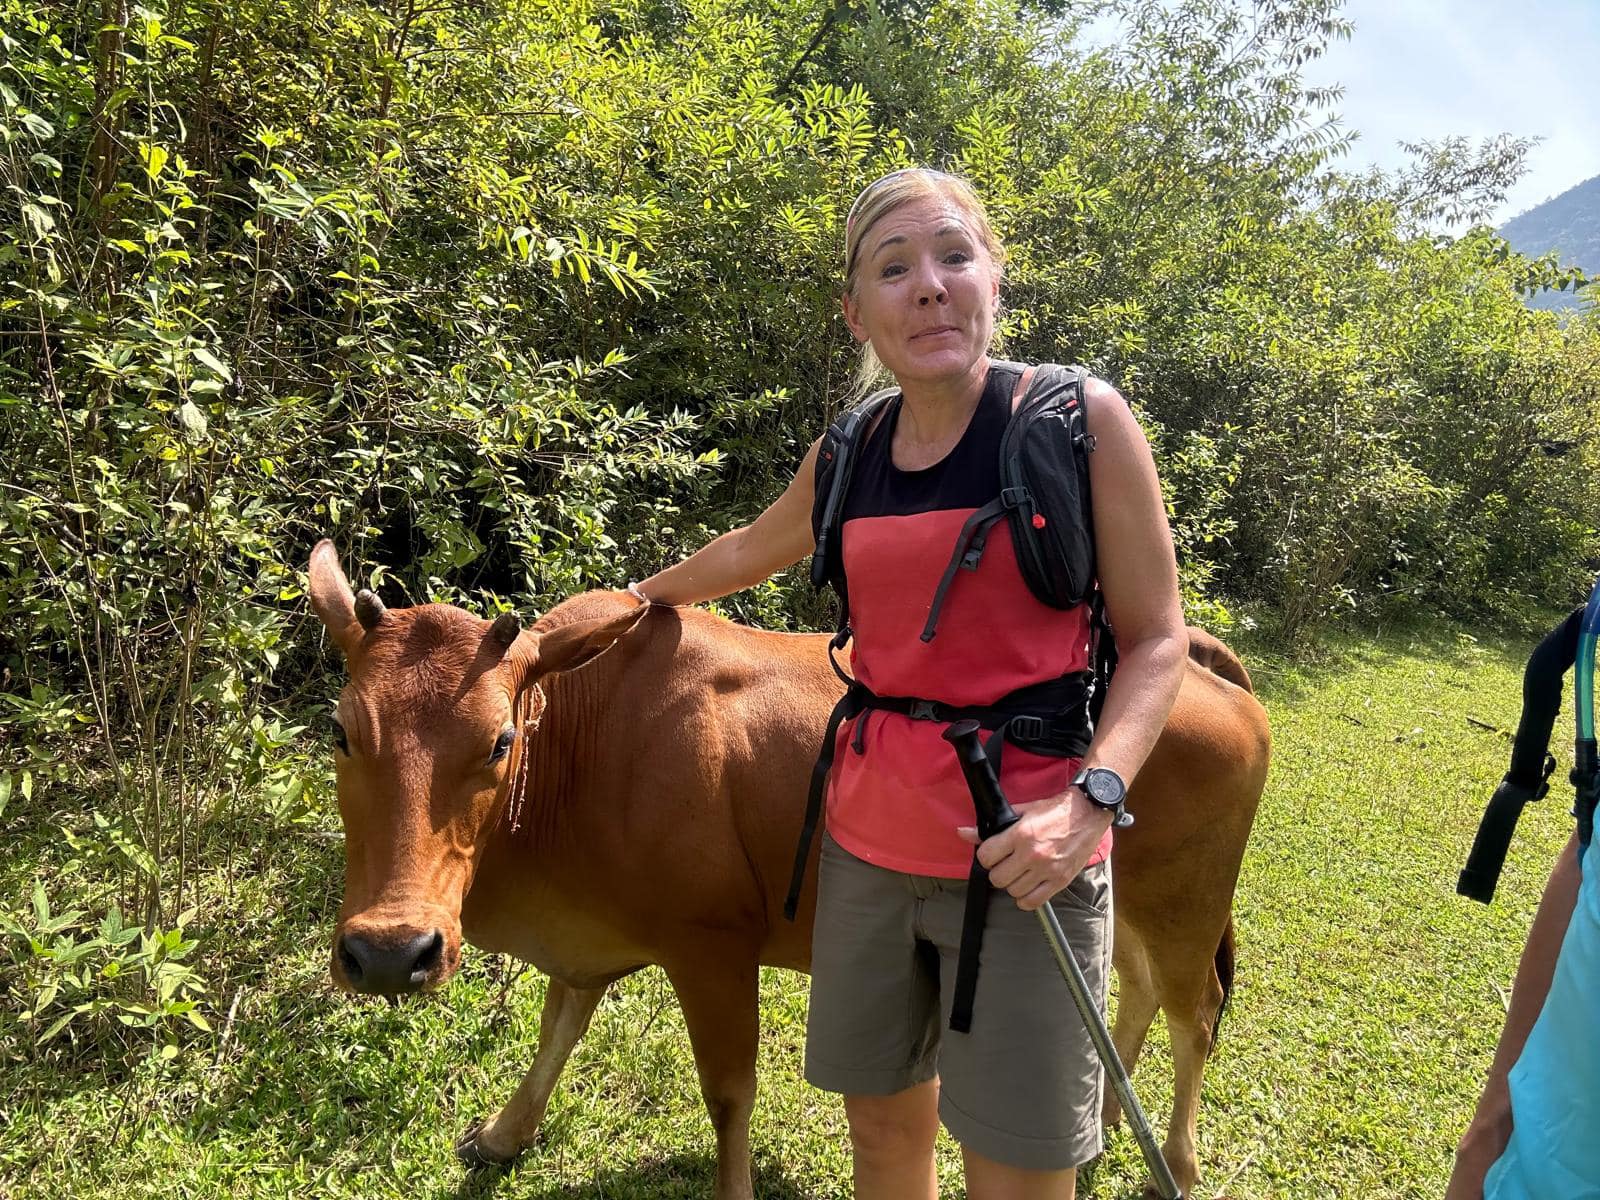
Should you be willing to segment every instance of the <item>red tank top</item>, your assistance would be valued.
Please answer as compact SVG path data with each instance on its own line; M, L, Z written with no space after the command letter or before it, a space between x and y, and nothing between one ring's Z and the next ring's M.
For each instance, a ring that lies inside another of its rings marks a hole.
M901 401L895 399L861 450L842 515L842 555L849 592L853 675L878 695L919 697L957 705L988 705L1015 689L1087 669L1090 631L1087 605L1060 611L1034 598L1023 579L1006 521L995 523L977 570L960 570L948 593L933 640L920 640L932 600L965 519L999 494L998 445L1009 418L1016 371L994 366L967 430L946 459L922 471L895 468L889 455ZM828 798L827 827L839 845L868 862L907 873L964 879L971 867L972 849L954 830L976 824L973 803L952 747L942 739L945 724L869 709L840 728ZM1080 761L1033 754L1012 743L1003 755L1001 785L1013 805L1065 791ZM1109 831L1090 862L1102 861L1110 851Z

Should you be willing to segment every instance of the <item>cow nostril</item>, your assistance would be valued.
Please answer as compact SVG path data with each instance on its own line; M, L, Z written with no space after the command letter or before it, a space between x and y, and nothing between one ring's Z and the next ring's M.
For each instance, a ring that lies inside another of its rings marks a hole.
M415 961L411 976L412 981L419 984L425 982L426 977L441 963L444 943L441 931L435 930L422 949Z
M356 933L346 934L338 943L338 960L348 983L355 991L377 994L391 994L417 991L426 985L443 961L444 939L441 931L437 929L411 936L384 934L379 941Z
M338 942L337 953L339 961L349 983L353 986L359 986L364 976L364 970L360 958L352 949L347 938L341 937Z

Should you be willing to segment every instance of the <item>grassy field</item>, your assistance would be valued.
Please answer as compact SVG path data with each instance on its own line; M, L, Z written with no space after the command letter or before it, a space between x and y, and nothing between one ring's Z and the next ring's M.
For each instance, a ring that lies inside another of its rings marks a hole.
M1515 959L1550 862L1571 828L1562 794L1528 813L1492 909L1455 897L1452 887L1484 802L1507 765L1508 736L1469 722L1514 728L1526 645L1437 627L1338 640L1320 665L1292 667L1260 653L1247 658L1276 732L1275 765L1245 865L1236 908L1239 944L1238 988L1208 1075L1201 1117L1202 1193L1254 1200L1282 1197L1437 1197L1497 1035ZM15 1197L492 1197L561 1200L708 1196L712 1149L680 1017L663 975L652 969L623 982L602 1006L555 1096L540 1149L508 1172L469 1178L452 1157L454 1134L505 1099L531 1057L545 981L515 964L474 954L440 998L395 1006L336 994L326 978L327 938L343 865L328 817L321 826L242 821L226 835L252 848L226 902L197 920L202 970L216 999L212 1035L196 1034L174 1059L112 1064L90 1051L39 1050L8 1016L0 1075L0 1195ZM839 1103L800 1082L806 980L776 970L765 975L761 1087L754 1123L759 1195L791 1199L849 1195L845 1128ZM23 896L59 859L41 814L12 807L12 849L0 874L8 895ZM1143 1172L1132 1136L1120 1130L1080 1195L1118 1199L1134 1195ZM1153 1119L1164 1124L1170 1093L1169 1065L1159 1027L1134 1082ZM961 1195L953 1145L942 1144L947 1196ZM1553 747L1568 766L1571 724L1562 721Z

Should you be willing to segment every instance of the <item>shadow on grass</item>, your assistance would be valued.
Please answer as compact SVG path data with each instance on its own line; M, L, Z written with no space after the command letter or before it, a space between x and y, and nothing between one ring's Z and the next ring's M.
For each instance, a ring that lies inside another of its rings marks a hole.
M715 1155L708 1153L682 1154L658 1161L598 1173L587 1181L525 1192L517 1188L514 1170L492 1170L470 1174L452 1189L440 1189L435 1200L495 1200L502 1195L527 1200L703 1200L712 1193L715 1181ZM817 1195L788 1169L758 1154L753 1168L754 1193L763 1200L811 1200ZM1094 1189L1094 1164L1080 1171L1079 1195L1086 1200L1149 1200L1154 1194L1139 1186L1125 1187L1113 1192Z
M712 1153L683 1153L661 1160L600 1172L582 1183L564 1184L529 1192L517 1188L514 1169L490 1169L469 1174L455 1187L437 1191L435 1200L489 1200L502 1195L527 1200L706 1200L714 1189L716 1160ZM765 1200L811 1200L815 1194L795 1180L788 1169L758 1154L753 1167L754 1192Z
M1485 655L1502 661L1520 675L1522 665L1548 628L1529 634L1489 627L1471 633L1459 622L1429 615L1335 626L1320 631L1314 640L1286 643L1263 631L1236 630L1223 635L1223 640L1238 654L1249 672L1257 695L1266 704L1298 702L1327 684L1330 680L1353 671L1380 669L1401 659L1425 658L1442 667L1469 667L1482 662ZM1551 614L1552 626L1566 614Z
M1159 1200L1158 1194L1150 1187L1139 1185L1125 1185L1116 1190L1097 1188L1097 1177L1103 1159L1098 1158L1079 1168L1076 1193L1081 1200ZM1217 1200L1227 1200L1223 1196Z

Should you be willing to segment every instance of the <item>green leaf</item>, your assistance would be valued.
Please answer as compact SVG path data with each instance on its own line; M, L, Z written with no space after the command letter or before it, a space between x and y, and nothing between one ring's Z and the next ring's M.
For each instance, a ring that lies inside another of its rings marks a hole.
M139 147L139 154L144 163L145 170L151 181L159 178L170 155L164 146L152 143L141 143Z
M208 421L204 412L191 401L186 401L178 408L178 417L186 433L195 441L204 440L208 431Z
M30 225L34 227L36 234L41 236L54 230L55 226L55 221L44 207L31 201L23 202L22 209Z

